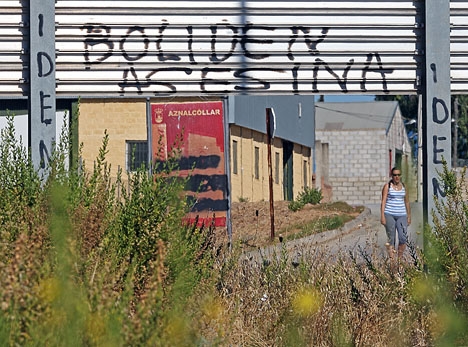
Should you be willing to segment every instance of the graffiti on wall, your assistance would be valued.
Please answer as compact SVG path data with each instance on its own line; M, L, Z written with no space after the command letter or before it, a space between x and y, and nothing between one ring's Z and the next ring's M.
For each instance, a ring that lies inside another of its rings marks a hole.
M188 217L190 221L197 219L201 223L213 223L217 226L225 226L228 206L227 193L227 178L225 170L224 145L223 102L187 102L185 103L168 103L152 104L151 108L152 116L152 146L153 160L158 161L167 160L174 146L180 146L180 157L176 167L178 175L188 177L186 189L189 204L193 206Z
M387 78L395 71L392 67L386 67L379 51L369 51L347 58L339 63L330 61L321 50L321 46L327 43L330 28L324 27L320 29L303 26L292 26L288 28L249 24L238 26L226 23L209 25L202 28L189 25L184 27L179 26L171 32L171 26L167 23L155 27L131 26L126 29L125 33L108 25L95 23L82 25L81 30L86 34L83 41L84 63L88 69L117 60L122 67L121 80L118 84L121 93L130 91L172 94L182 91L184 85L173 81L185 77L185 88L189 80L196 84L198 91L202 93L241 93L275 91L275 85L289 83L291 92L296 94L306 91L316 93L321 93L321 83L336 84L337 92L348 93L348 76L353 73L353 83L359 79L357 92L367 92L370 76L374 85L383 93L389 93ZM283 33L275 39L272 38L279 29Z

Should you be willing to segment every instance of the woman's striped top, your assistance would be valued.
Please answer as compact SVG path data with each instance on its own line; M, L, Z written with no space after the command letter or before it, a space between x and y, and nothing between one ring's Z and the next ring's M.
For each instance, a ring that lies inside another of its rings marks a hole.
M405 201L405 187L403 186L401 190L396 190L390 185L388 192L384 213L386 213L395 216L403 216L407 214L406 210Z

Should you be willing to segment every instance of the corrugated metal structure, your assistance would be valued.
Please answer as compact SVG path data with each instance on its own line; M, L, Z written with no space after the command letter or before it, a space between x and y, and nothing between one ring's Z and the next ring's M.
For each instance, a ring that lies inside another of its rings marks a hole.
M398 0L394 1L205 1L88 1L56 0L56 64L57 96L148 96L178 94L288 94L323 93L413 94L417 92L420 74L421 40L419 1ZM21 96L27 94L28 44L28 10L26 2L8 0L0 2L0 43L4 48L0 58L0 95ZM458 25L457 35L464 35L464 3L456 2ZM463 81L458 79L458 88L462 88Z
M56 0L57 96L141 95L220 93L322 93L415 94L418 90L421 73L421 56L425 53L422 39L423 16L421 9L423 1L396 0L390 1L185 1L114 1ZM0 93L2 97L27 95L29 59L28 52L29 10L27 1L3 0L0 4ZM464 0L451 0L450 4L451 38L451 93L468 93L468 2Z
M464 0L450 0L450 20L451 24L450 33L450 53L451 87L451 94L468 94L468 1Z
M344 92L378 94L384 93L413 94L417 92L420 81L421 57L424 53L420 1L254 1L84 1L58 0L56 4L57 96L93 95L137 95L221 93L311 93L334 94ZM29 23L27 2L4 0L0 4L0 96L25 96L28 89L28 47ZM464 0L452 0L450 4L451 28L451 69L452 93L468 93L468 2Z

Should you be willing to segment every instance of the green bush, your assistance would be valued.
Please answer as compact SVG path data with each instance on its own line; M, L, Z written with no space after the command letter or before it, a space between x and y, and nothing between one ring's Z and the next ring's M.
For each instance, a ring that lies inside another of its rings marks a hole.
M298 200L299 201L304 205L309 203L310 204L314 205L320 203L320 202L323 198L321 191L319 189L306 187L303 192L299 193L297 201Z
M288 208L292 211L297 211L301 209L307 204L312 204L314 205L320 203L323 197L321 191L318 189L305 187L304 191L300 192L296 200L292 200L288 205Z
M293 200L294 201L290 201L288 205L289 210L295 212L303 208L304 204L302 202Z
M14 139L14 130L11 119L0 139L0 324L0 346L220 346L235 345L290 346L460 346L467 345L468 279L468 206L465 180L446 168L441 175L447 197L436 201L433 230L425 230L427 245L422 259L415 253L411 263L402 261L396 264L361 249L343 255L313 248L312 252L298 244L290 254L284 242L279 255L263 252L247 257L236 249L224 252L216 242L213 228L188 226L181 223L187 207L182 196L183 181L167 179L174 168L169 160L156 176L142 170L129 176L125 186L121 177L112 180L105 159L108 141L107 132L94 166L89 171L76 160L66 172L63 160L69 157L69 141L65 133L58 153L53 154L49 179L43 181L37 176L23 146ZM293 209L322 200L320 191L306 190L289 206ZM338 227L344 221L331 216L317 222L326 229Z

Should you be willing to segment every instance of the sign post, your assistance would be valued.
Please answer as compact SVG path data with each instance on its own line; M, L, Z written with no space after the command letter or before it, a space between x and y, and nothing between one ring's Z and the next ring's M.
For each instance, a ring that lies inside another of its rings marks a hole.
M273 189L272 168L271 145L271 140L274 136L275 122L275 117L273 108L266 108L266 118L267 140L268 163L269 181L269 192L270 210L271 238L273 240L275 236L274 213L274 206Z

